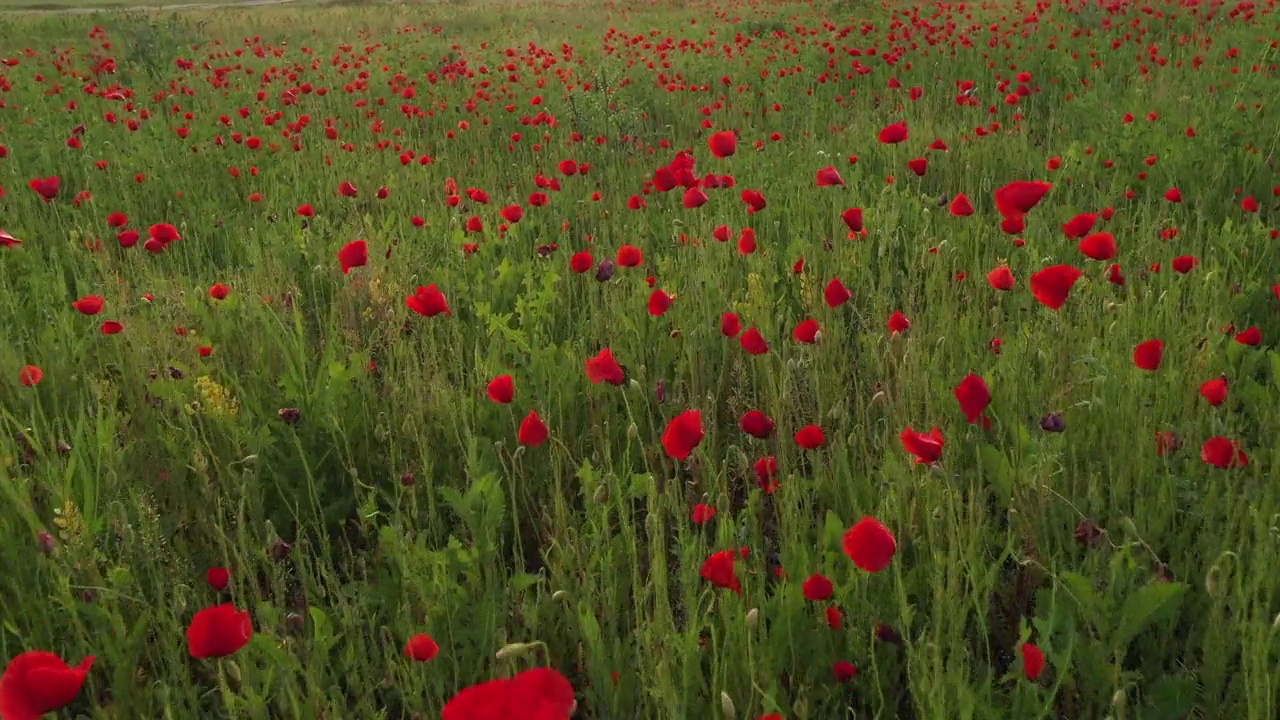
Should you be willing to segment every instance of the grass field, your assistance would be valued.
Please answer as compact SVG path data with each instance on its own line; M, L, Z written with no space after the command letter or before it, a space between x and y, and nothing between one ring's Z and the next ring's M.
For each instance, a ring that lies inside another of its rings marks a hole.
M1271 719L1280 712L1280 182L1276 21L1273 4L1120 1L1100 4L550 3L251 9L156 14L0 15L0 663L0 717L481 720L951 718Z

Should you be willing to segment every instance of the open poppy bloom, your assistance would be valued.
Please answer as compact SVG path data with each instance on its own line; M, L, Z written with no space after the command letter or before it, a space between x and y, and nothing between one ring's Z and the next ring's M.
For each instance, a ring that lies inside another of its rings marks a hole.
M524 720L567 720L576 708L573 687L558 671L548 668L534 668L520 673L509 679L496 679L465 688L444 705L441 720L506 720L516 718Z
M94 656L88 656L76 667L70 667L59 657L51 652L39 651L27 651L13 658L0 678L0 718L7 720L35 720L72 702L79 693L95 660Z

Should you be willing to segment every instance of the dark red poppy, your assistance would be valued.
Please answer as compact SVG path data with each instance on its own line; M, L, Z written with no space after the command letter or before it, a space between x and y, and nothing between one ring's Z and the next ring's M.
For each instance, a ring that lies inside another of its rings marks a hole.
M888 329L891 334L897 334L905 332L910 329L911 324L908 318L900 311L895 311L889 318L887 324Z
M1240 344L1248 346L1255 347L1261 344L1263 338L1260 329L1256 326L1252 326L1236 334L1235 341Z
M742 415L739 421L739 427L745 433L759 439L766 439L773 434L775 427L773 421L763 412L759 410L750 410Z
M99 314L103 309L105 302L101 296L90 295L80 298L72 303L72 307L82 314L90 316Z
M834 663L832 670L836 683L845 683L854 679L858 672L856 665L848 661L841 660Z
M215 300L224 300L229 296L230 288L224 284L220 283L216 283L209 288L208 293L210 297Z
M1008 266L999 266L988 273L986 277L989 285L994 289L1000 291L1009 291L1013 289L1016 281L1012 272Z
M1045 667L1045 658L1043 652L1035 645L1031 643L1023 643L1021 650L1022 650L1023 667L1025 677L1032 682L1036 682L1042 673Z
M834 166L827 166L817 171L815 181L817 187L845 186L844 181Z
M648 301L648 312L651 316L658 317L666 313L673 303L675 298L664 291L660 289L654 289L650 295Z
M720 324L721 333L726 337L736 337L741 330L741 321L735 313L730 312L722 313Z
M9 662L0 678L0 716L5 720L36 720L71 703L80 692L84 682L95 660L95 656L87 656L77 667L70 667L58 656L53 653L44 651L26 651L16 656Z
M883 144L895 144L905 141L908 137L908 129L905 121L900 121L884 127L879 133L878 138L879 142Z
M963 217L971 215L976 211L968 197L963 193L958 193L949 205L949 211L952 216Z
M1097 215L1090 213L1083 213L1076 216L1061 227L1069 239L1077 239L1086 236L1094 226L1097 219Z
M703 525L713 519L716 513L714 507L700 503L694 506L692 513L692 521L697 525Z
M820 332L820 328L816 320L812 319L806 319L797 325L793 332L793 338L796 342L804 344L812 344L818 341Z
M201 610L195 614L187 630L188 645L191 656L198 659L216 658L232 655L244 647L254 637L252 624L248 611L239 611L233 603L226 603Z
M851 233L860 233L864 228L863 208L849 208L844 211L841 216L843 220Z
M209 585L215 590L219 592L225 590L229 583L230 577L230 572L225 568L219 567L209 568L206 574L206 579Z
M44 178L37 178L30 180L29 185L32 190L46 203L52 202L58 195L60 184L60 178L55 176Z
M1078 249L1085 255L1093 260L1106 261L1113 259L1117 251L1117 245L1112 233L1105 232L1084 236L1078 244Z

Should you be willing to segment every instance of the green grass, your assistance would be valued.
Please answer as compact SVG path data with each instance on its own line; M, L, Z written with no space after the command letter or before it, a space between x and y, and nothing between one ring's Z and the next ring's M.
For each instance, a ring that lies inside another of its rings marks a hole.
M23 243L0 251L0 658L35 649L98 660L64 718L433 718L462 687L536 665L556 667L574 684L580 718L708 718L814 718L1274 718L1280 710L1279 568L1280 256L1276 245L1275 15L1160 4L1044 9L1031 24L1026 6L656 5L453 5L275 9L154 16L1 16L0 75L0 226ZM256 637L230 659L192 660L183 636L196 611L226 601L250 611ZM737 185L686 211L679 188L627 206L682 147L695 155L697 176L731 173ZM844 532L870 515L896 535L897 554L884 572L862 572L841 552ZM1003 232L992 191L1017 179L1054 183L1017 237ZM1086 259L1062 223L1110 207L1091 232L1113 232L1119 253L1111 262ZM1032 297L1031 274L1061 262L1085 271L1058 312ZM706 435L685 461L673 460L660 441L672 417L700 410ZM989 426L967 423L952 390L972 372L990 387ZM744 547L740 596L699 577L709 555ZM907 426L946 437L938 463L918 466L899 440ZM1201 460L1201 445L1217 436L1240 442L1249 464L1220 470ZM590 383L583 363L607 346L627 372L622 386ZM719 328L730 310L766 338L770 352L753 357ZM431 283L445 293L452 314L420 317L404 300ZM630 243L644 261L598 283L595 266ZM152 224L173 223L183 237L158 255L142 248ZM549 425L548 443L522 447L517 428L532 410ZM428 664L404 658L406 640L425 631L442 649ZM777 424L767 441L743 434L737 421L757 408ZM1165 342L1158 371L1135 368L1134 347L1153 338ZM715 130L741 131L733 157L713 158L706 139ZM338 249L367 239L369 263L342 274ZM806 601L801 584L816 573L832 579L831 599ZM764 493L752 467L773 455L781 487ZM142 242L122 249L109 214L122 212ZM880 128L904 119L911 135L897 146L877 143ZM1025 678L1023 642L1045 652L1045 673ZM985 274L1006 263L1017 280L1010 293L990 288ZM486 398L490 379L514 377L510 406ZM809 423L822 427L825 445L805 451L792 438ZM828 308L823 289L836 277L853 292L849 303ZM1002 83L1025 70L1029 95L1009 106ZM1197 389L1225 375L1228 400L1211 407ZM791 331L809 317L822 327L817 344L795 343ZM58 197L46 204L27 183L58 175ZM220 593L204 582L208 568L229 567L232 584ZM841 212L863 207L866 235L850 236ZM676 297L661 317L646 310L655 288ZM815 188L815 173L830 164L846 185ZM500 209L514 202L525 216L502 233ZM71 305L90 294L106 301L92 318ZM768 206L753 215L740 195L760 189ZM968 218L947 211L960 192L977 208ZM976 82L976 105L956 101L962 80ZM500 647L536 641L538 648L499 660ZM741 255L737 238L749 226L759 249ZM590 165L588 174L561 175L565 158ZM847 683L832 677L838 660L859 669ZM44 370L34 388L19 383L25 365ZM690 521L698 503L717 511L705 526ZM1157 453L1157 433L1173 433L1180 447ZM570 256L591 252L590 271L574 273ZM1234 339L1252 325L1262 334L1256 347ZM910 319L909 331L889 333L894 311ZM1170 269L1180 255L1199 260L1185 275ZM1128 283L1107 282L1114 262ZM462 202L445 203L450 178Z

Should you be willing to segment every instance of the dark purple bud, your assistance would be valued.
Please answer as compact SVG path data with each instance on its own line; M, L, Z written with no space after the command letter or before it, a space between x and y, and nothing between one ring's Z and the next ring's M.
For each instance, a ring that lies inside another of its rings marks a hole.
M301 613L291 612L286 615L285 621L288 632L295 634L299 634L305 629L305 618Z
M602 282L608 282L612 277L616 268L615 263L611 260L605 259L600 262L597 269L596 276L597 281Z
M655 395L657 403L661 404L665 402L666 396L666 392L665 383L661 380L657 382L655 390Z
M57 544L56 540L49 532L41 530L37 536L37 541L38 547L41 553L47 555L52 555L56 548Z
M1040 426L1043 431L1054 433L1061 433L1065 431L1065 423L1061 415L1055 412L1051 412L1042 417L1040 421Z
M405 487L412 487L416 481L414 474L410 472L404 472L400 477L401 484Z
M895 644L902 644L902 637L895 629L881 622L876 622L874 629L875 635L879 641Z
M296 408L282 408L278 410L278 415L281 420L287 424L292 425L300 421L300 411Z
M269 555L275 560L280 561L288 557L292 549L290 544L282 539L276 539L269 545L268 550Z
M185 374L182 370L172 366L171 365L168 369L169 376L175 380L181 380L185 378Z
M1104 532L1091 520L1085 518L1080 521L1073 534L1075 541L1086 546L1096 546L1101 540Z

